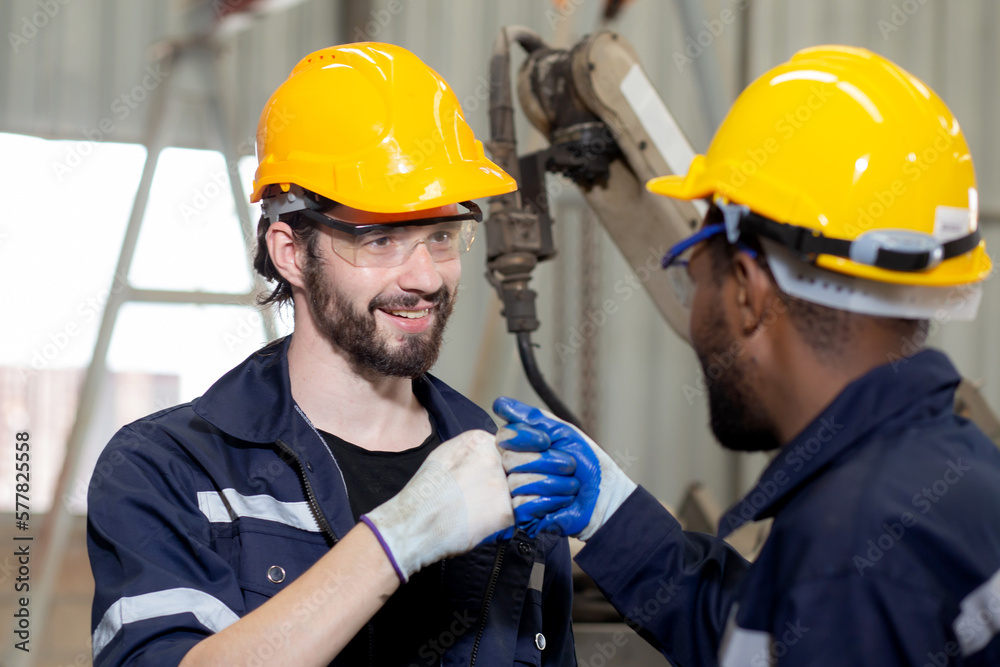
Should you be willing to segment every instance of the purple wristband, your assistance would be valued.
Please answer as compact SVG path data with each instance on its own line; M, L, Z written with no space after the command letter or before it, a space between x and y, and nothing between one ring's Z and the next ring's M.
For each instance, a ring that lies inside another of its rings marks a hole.
M388 557L392 566L400 580L401 584L407 583L407 578L401 570L390 549L375 525L366 515L360 516L360 521L366 524L372 531Z

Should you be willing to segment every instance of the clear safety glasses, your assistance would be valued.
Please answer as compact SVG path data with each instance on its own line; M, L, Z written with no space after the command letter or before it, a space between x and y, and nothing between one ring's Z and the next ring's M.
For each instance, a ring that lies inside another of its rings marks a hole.
M726 225L722 223L712 223L704 226L694 234L682 240L669 249L661 260L661 265L666 271L667 277L681 305L686 308L690 308L694 287L688 269L689 261L696 246L716 235L726 231ZM753 258L757 258L757 253L751 248L741 243L737 243L738 248Z
M359 225L308 209L300 211L305 217L335 230L332 243L333 250L342 258L357 267L369 267L388 268L399 266L406 262L420 244L424 244L432 260L437 263L456 259L469 250L474 240L478 225L482 218L482 212L474 202L468 201L460 204L469 210L463 214L407 220L403 223Z

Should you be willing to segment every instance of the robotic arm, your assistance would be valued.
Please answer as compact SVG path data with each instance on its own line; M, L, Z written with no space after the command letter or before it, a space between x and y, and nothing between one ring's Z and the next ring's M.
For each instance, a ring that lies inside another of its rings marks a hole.
M509 331L517 336L521 359L533 388L558 417L575 424L580 424L543 380L534 358L530 335L539 325L535 309L535 293L528 285L533 267L555 255L545 183L546 172L561 173L575 182L630 265L637 268L655 261L647 270L658 268L658 260L672 244L691 233L704 215L704 203L675 201L653 195L643 185L654 176L686 172L695 152L646 76L631 45L617 33L602 30L584 38L567 51L548 47L537 33L519 25L504 28L495 41L490 66L491 87L490 108L491 141L488 146L495 161L519 182L519 191L491 199L487 226L487 276L502 300ZM517 157L509 67L511 41L518 42L528 55L517 76L518 99L530 122L549 139L549 148ZM643 283L663 317L683 338L688 339L688 315L665 280Z
M630 265L654 271L659 265L648 266L651 257L658 260L670 246L691 233L703 218L707 205L702 201L686 202L653 195L643 187L646 181L657 176L686 173L695 153L643 70L631 45L620 34L605 30L586 36L568 50L552 49L534 32L520 25L504 28L495 40L491 62L491 151L496 161L519 182L519 191L491 199L487 228L487 275L501 297L510 332L517 334L520 356L532 386L555 415L579 427L579 422L544 381L534 358L529 334L539 327L534 304L535 293L527 286L535 264L556 256L545 186L545 172L561 173L574 181ZM519 102L530 122L549 139L550 147L518 158L516 151L509 70L510 41L517 41L528 54L516 78ZM648 280L643 286L667 322L684 338L689 340L688 315L666 280ZM1000 419L989 409L975 385L965 380L959 390L956 408L965 412L1000 445Z

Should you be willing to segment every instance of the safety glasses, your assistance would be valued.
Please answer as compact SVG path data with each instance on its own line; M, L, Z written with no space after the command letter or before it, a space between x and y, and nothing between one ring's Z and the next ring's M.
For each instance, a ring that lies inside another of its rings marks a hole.
M682 240L670 248L661 260L661 265L666 271L667 277L681 305L686 308L690 307L694 289L688 268L689 262L696 246L713 237L726 231L726 225L722 223L713 223L704 226L694 234ZM756 251L742 243L737 243L738 248L756 260L757 255Z
M300 214L312 221L326 226L334 230L332 245L334 252L354 266L363 267L391 268L399 266L406 262L420 244L424 244L432 260L437 263L455 260L469 250L474 240L478 225L482 220L482 211L473 201L460 202L469 212L462 214L415 219L395 224L377 224L359 225L310 209L301 209Z

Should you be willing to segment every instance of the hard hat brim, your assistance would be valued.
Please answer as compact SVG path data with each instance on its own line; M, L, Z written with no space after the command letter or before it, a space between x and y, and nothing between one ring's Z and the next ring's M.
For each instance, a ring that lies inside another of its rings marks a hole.
M705 164L705 155L696 155L689 167L687 174L683 175L670 175L658 177L647 181L646 189L652 193L683 200L692 200L707 197L713 194L713 187L709 179L701 178Z
M968 253L946 260L932 270L907 272L889 270L858 263L849 259L827 255L817 255L815 265L821 268L869 280L887 283L933 287L959 287L971 284L976 284L986 279L992 271L992 262L985 250L985 241L980 241L977 247Z

